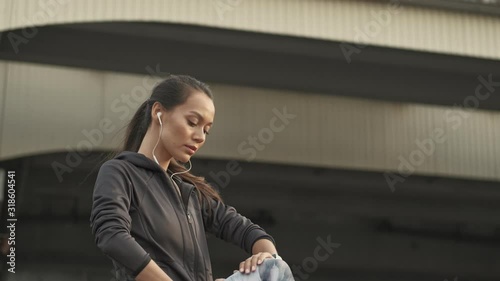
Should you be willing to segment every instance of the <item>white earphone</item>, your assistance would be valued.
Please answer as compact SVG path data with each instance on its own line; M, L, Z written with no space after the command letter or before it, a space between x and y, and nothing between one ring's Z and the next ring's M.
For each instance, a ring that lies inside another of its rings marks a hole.
M160 116L163 114L160 112L158 112L157 115L160 125L162 125L162 122Z
M157 116L161 127L158 139L154 147L152 152L154 160L155 160L158 165L159 165L159 162L156 157L154 153L157 146L160 140L161 136L162 126L162 122L160 116L161 118L162 113L158 111Z
M157 141L152 151L153 157L157 164L160 165L154 153L155 150L161 138L162 126L161 115L163 114L160 112L158 112L157 115L160 125L161 126L159 136ZM190 165L189 169L188 169L185 171L173 173L170 177L173 182L173 176L177 174L180 174L185 173L190 171L192 167L191 161L189 160L188 160Z

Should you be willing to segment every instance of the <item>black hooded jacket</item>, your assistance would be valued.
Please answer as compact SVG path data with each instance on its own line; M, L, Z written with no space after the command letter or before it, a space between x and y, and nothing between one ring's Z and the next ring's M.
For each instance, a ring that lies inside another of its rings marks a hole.
M104 163L101 167L95 184L90 224L97 245L113 262L117 280L133 280L145 267L153 259L173 281L213 281L212 272L205 232L210 233L219 238L237 245L248 253L251 253L252 246L259 239L269 239L274 243L274 239L260 227L238 213L234 208L214 200L201 204L193 184L184 182L178 177L173 176L182 194L182 200L163 168L144 155L134 152L126 151L121 153L115 158Z

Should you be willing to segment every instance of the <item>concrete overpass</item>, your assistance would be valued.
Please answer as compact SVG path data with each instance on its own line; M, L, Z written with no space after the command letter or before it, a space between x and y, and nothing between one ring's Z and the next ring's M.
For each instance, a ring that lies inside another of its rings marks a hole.
M88 224L91 193L101 154L117 147L128 119L155 83L165 73L188 73L209 83L214 90L217 115L209 140L193 163L195 171L219 187L226 201L276 235L280 250L289 263L301 266L312 255L319 239L330 237L341 246L311 273L308 280L428 280L459 279L492 280L499 275L498 232L500 162L500 121L499 74L500 64L499 19L491 16L430 9L384 2L342 1L243 1L237 2L167 1L133 2L53 0L44 6L28 1L2 1L0 56L0 167L19 171L19 208L23 221L18 232L21 269L15 280L31 280L36 276L57 280L101 280L109 275L109 263L93 245ZM217 276L227 275L244 255L232 247L210 239ZM227 163L235 160L240 170L231 174ZM265 190L272 195L256 200L254 195Z

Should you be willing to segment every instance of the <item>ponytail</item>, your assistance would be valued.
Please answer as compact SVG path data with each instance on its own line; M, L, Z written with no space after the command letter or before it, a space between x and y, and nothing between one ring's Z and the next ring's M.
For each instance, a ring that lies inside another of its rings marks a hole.
M150 115L152 100L148 99L139 107L128 125L125 137L123 149L121 150L128 151L132 151L137 152L147 131L148 128L151 121L151 115Z
M184 172L175 176L180 177L183 181L191 183L195 186L198 193L198 198L200 198L200 204L203 205L203 201L208 204L208 199L210 198L217 201L223 201L219 193L206 181L204 177L196 176L189 172L185 172L186 168L178 163L174 158L169 165L169 170L175 173L180 172Z

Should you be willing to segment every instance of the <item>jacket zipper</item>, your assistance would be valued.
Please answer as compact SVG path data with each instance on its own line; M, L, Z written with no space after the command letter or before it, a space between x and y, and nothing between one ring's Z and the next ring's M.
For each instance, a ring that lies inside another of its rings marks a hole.
M181 194L180 193L180 187L176 186L177 185L172 178L172 182L175 188L179 190L179 199L182 207L183 206L184 206L183 210L188 222L190 234L192 239L192 242L193 240L196 247L196 248L193 249L194 255L194 261L193 276L197 281L197 270L198 272L197 263L197 256L196 252L199 247L196 237L195 237L193 228L192 223L192 217L190 213L188 211L187 205L184 205ZM189 193L188 201L189 203L189 198L190 198L193 191L192 190L190 195Z
M194 250L195 250L194 261L194 276L195 280L197 280L198 268L198 260L196 252L197 252L200 247L199 246L196 238L194 234L193 223L192 215L187 211L187 207L186 205L186 210L188 222L192 239L193 240L196 247ZM189 198L191 195L190 193Z

